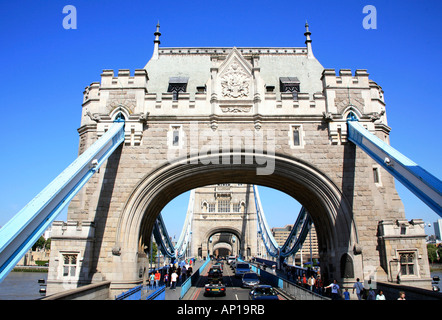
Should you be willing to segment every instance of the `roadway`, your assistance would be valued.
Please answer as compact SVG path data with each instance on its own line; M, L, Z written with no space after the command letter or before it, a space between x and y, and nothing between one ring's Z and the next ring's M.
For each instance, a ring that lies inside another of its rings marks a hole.
M196 286L191 288L186 294L182 300L248 300L249 296L250 288L241 288L241 278L236 278L234 272L228 264L224 261L223 270L223 282L226 287L226 296L204 296L204 286L208 283L208 279L207 275L213 263L209 263L203 275L201 275L198 281ZM285 299L279 294L280 301Z

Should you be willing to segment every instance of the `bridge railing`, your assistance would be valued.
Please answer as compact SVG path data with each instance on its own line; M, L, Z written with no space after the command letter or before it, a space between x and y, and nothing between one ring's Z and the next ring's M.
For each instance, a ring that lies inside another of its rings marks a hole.
M278 274L271 271L266 271L258 267L258 265L245 261L245 262L250 264L252 271L258 274L263 281L264 282L274 287L279 288L297 300L330 300L330 298L321 295L304 288L293 283L292 282L278 276Z
M196 285L196 283L200 275L204 273L205 268L206 268L210 261L210 258L207 258L207 259L201 267L193 273L191 277L189 278L182 284L181 289L180 296L180 300L183 299L184 296L192 286L192 285Z
M115 297L115 300L165 300L165 285L161 286L157 289L150 293L147 286L141 285L139 285L127 291L120 294ZM148 292L148 293L147 297L142 293L147 292Z

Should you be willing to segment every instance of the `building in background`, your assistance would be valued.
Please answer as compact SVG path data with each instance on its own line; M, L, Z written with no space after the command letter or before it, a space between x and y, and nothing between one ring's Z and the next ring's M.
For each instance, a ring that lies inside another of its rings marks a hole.
M306 238L302 246L294 256L289 257L286 261L290 264L297 265L301 265L313 259L319 259L318 241L316 231L314 226L312 223L311 229ZM292 231L293 225L287 225L283 227L277 227L271 228L272 234L276 241L281 247L285 242Z

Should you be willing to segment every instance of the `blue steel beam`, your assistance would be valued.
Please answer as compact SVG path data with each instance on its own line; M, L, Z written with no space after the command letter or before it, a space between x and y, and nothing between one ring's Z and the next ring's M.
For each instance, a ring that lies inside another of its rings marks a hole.
M161 251L164 255L169 257L172 258L176 256L176 252L174 247L171 241L164 223L161 213L159 214L155 223L153 232L156 243L159 245Z
M153 233L155 238L156 243L160 246L160 249L164 255L173 258L181 258L185 256L186 250L191 240L192 229L192 224L194 204L195 194L195 190L191 190L187 213L183 227L179 238L175 246L173 246L163 219L161 213L158 217L154 225Z
M190 193L188 208L183 228L177 243L174 248L176 252L178 258L181 258L185 256L186 250L188 246L191 241L192 227L192 223L194 211L195 191L193 188Z
M363 150L386 170L431 208L440 216L442 216L442 182L417 164L383 141L364 128L357 120L351 118L347 120L348 126L348 139Z
M39 238L59 214L90 178L124 140L124 120L117 120L110 128L110 129L75 160L58 176L20 211L4 226L0 230L0 282L4 279L11 270Z
M262 240L268 253L273 257L278 257L280 252L280 248L273 236L269 227L266 220L264 212L262 207L258 190L257 186L253 185L254 192L255 198L255 204L257 213L258 225Z
M312 223L310 216L307 211L303 206L299 213L296 221L294 225L290 234L281 248L280 253L281 257L287 257L291 255L296 253L300 248L304 242L309 231Z

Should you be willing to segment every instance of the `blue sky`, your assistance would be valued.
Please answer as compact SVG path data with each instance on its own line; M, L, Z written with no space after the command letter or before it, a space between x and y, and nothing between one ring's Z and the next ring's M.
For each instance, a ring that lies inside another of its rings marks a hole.
M313 53L325 68L341 69L367 69L371 78L384 88L388 120L391 129L390 139L392 146L441 179L441 110L439 101L442 45L441 1L297 1L165 1L64 0L8 1L0 0L0 57L2 73L0 79L0 103L2 122L0 129L3 145L0 160L0 226L4 224L76 158L78 150L78 139L83 91L91 82L99 81L103 69L134 69L143 68L152 55L155 26L159 19L161 26L161 46L177 47L182 46L242 46L297 47L304 46L304 23L308 20L312 34ZM297 212L293 212L293 201L273 190L264 190L260 193L270 226L282 226L295 220ZM440 217L398 183L397 189L404 203L407 219L419 218L432 223ZM77 10L77 30L64 30L62 23L66 15L61 12L66 5L73 5ZM374 5L377 10L377 30L363 29L362 22L366 15L362 11L365 5ZM183 215L187 206L187 196L182 195ZM181 226L171 226L171 234L180 232Z

